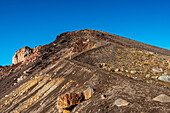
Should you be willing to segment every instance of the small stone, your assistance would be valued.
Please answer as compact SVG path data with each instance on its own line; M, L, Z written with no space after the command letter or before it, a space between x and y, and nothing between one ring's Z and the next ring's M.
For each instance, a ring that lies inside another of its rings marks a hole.
M153 68L152 71L155 72L160 73L158 72L163 72L163 69L161 68Z
M23 74L27 74L27 71L23 71Z
M153 99L154 101L165 102L170 102L170 97L164 94L161 94Z
M90 87L88 89L83 92L83 94L85 98L86 99L92 98L91 97L94 93L94 89Z
M144 77L149 78L152 76L149 74L148 74Z
M151 52L148 52L148 54L153 55L155 53Z
M117 68L113 71L117 72L121 70L120 69Z
M135 69L134 71L130 71L131 74L135 74L136 73Z
M125 106L129 104L129 102L127 102L127 101L120 98L118 99L114 102L114 105L119 106L117 107Z
M124 71L128 73L130 71L126 70Z
M23 80L24 77L23 76L19 76L21 77L17 78L17 83Z
M101 95L101 99L105 99L106 97L106 95Z

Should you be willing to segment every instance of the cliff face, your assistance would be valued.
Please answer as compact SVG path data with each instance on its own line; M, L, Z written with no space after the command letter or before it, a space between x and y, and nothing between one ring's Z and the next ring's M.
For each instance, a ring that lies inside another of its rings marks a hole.
M149 113L170 113L170 89L169 77L170 71L169 65L170 61L170 51L168 50L156 47L138 42L118 36L103 32L94 30L79 30L81 31L68 32L58 35L55 41L47 45L42 46L38 48L32 48L26 47L22 48L16 52L13 58L13 65L0 67L0 76L1 74L0 83L0 113L15 112L19 112L23 113L28 112L32 113L47 112L51 113L62 112L66 112L95 113L93 112L104 113L108 112L111 113L142 113L140 112ZM108 40L108 44L106 44L106 40Z

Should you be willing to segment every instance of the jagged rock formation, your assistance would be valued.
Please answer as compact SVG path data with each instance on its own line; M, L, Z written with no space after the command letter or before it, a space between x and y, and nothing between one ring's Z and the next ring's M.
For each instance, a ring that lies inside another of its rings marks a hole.
M81 31L68 32L58 35L55 41L47 45L41 46L37 51L29 52L30 49L20 51L20 56L27 54L27 57L21 57L13 65L0 67L1 80L0 81L0 112L4 113L11 112L18 112L23 113L28 112L32 113L47 112L69 112L75 113L76 112L107 113L105 112L114 113L170 113L170 106L169 101L164 101L165 94L169 100L170 89L169 91L170 85L167 81L161 81L152 77L164 75L169 76L169 62L170 51L165 49L160 48L145 44L118 36L99 31L91 30L79 30ZM60 103L65 102L67 107L61 106L62 110L57 108L60 99ZM89 87L93 88L95 90L85 90ZM145 67L145 69L141 68L138 64ZM145 56L147 52L152 55ZM60 97L66 97L63 101ZM159 97L155 102L155 97ZM108 44L106 44L106 40L108 40ZM143 79L135 79L139 77ZM154 82L146 82L151 80ZM81 93L86 91L89 93ZM158 96L161 94L164 96ZM84 98L84 100L80 98Z
M32 48L25 46L27 47L24 47L18 50L14 55L12 59L12 64L16 64L20 62L25 61L26 58L37 51L40 47L41 46L33 48Z
M33 54L33 49L30 48L26 46L26 47L21 48L21 49L16 52L12 59L12 63L15 64L20 63L18 62L24 61L25 57L29 56L32 52Z

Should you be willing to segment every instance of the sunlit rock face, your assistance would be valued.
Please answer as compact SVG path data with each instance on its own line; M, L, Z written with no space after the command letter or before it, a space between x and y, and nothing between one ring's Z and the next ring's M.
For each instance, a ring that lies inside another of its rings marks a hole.
M27 47L24 47L18 50L14 55L12 59L12 64L17 64L19 62L24 61L24 59L32 53L33 53L33 49L26 46Z
M12 59L12 64L16 64L25 60L26 58L27 57L31 55L33 53L37 51L39 47L32 48L25 46L27 47L24 47L18 50L14 55Z

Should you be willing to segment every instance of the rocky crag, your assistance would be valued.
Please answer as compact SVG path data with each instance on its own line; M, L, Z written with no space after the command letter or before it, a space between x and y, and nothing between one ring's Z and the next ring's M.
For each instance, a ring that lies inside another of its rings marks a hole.
M4 113L11 112L23 113L27 112L36 113L43 112L84 113L141 113L169 113L170 111L170 58L170 51L165 49L160 48L142 43L129 39L104 32L86 29L77 31L63 33L57 36L55 41L47 45L41 46L35 48L23 47L15 53L12 60L13 64L8 66L0 66L0 112ZM105 43L107 39L109 43Z

